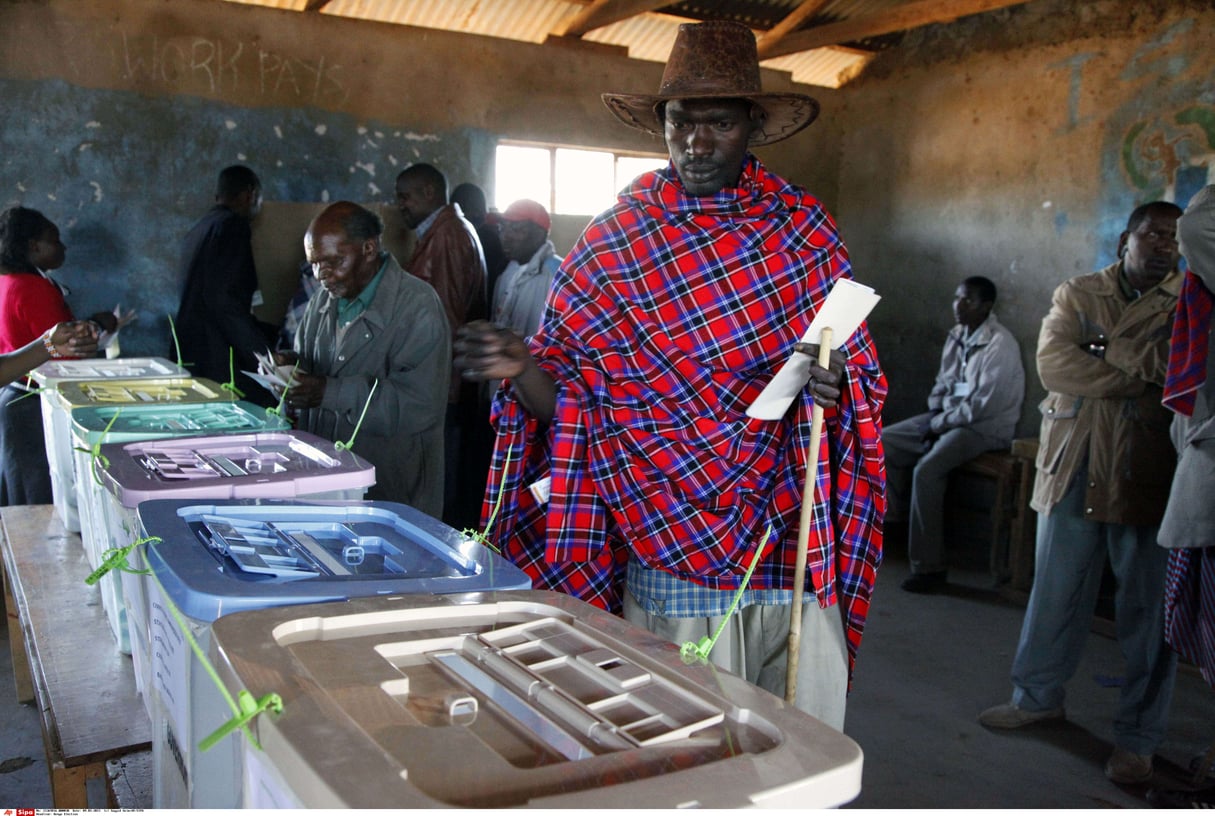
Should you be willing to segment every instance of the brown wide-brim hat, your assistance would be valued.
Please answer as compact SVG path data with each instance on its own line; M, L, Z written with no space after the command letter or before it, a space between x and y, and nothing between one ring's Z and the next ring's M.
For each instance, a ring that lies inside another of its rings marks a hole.
M770 144L787 138L810 124L819 114L819 101L807 95L791 93L766 93L762 91L756 42L753 32L742 24L724 21L681 25L665 68L658 95L603 94L602 99L610 111L626 125L659 136L663 136L663 125L656 108L662 103L674 99L743 98L762 108L766 115L762 124L751 136L750 144L756 146Z

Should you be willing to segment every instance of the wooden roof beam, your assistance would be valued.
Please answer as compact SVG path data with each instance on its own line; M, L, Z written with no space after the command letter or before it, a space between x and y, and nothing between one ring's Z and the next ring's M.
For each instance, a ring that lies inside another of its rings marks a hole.
M768 51L777 45L785 36L794 31L821 9L829 0L805 0L798 7L760 37L757 43L760 60L769 57Z
M303 10L305 12L319 12L332 1L330 0L308 0Z
M915 28L930 24L951 22L961 17L1023 4L1029 0L916 0L905 5L843 21L793 32L760 55L767 59Z
M674 0L597 0L555 29L552 34L559 37L580 37L593 30L669 5Z

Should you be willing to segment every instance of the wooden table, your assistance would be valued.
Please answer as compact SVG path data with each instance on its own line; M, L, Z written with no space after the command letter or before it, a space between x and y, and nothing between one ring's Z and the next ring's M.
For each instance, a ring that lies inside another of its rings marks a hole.
M150 748L151 724L137 692L131 658L119 652L104 613L98 589L84 583L90 571L79 535L65 530L52 505L6 507L0 510L0 551L3 557L6 602L19 699L31 692L39 711L55 809L87 809L86 779L105 778L106 760Z

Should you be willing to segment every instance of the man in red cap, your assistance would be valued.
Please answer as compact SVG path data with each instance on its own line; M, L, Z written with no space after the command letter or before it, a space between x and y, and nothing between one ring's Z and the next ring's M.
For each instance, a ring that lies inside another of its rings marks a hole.
M494 403L498 438L483 513L490 538L542 587L562 591L612 610L678 644L720 634L709 659L775 693L783 696L802 490L808 477L815 484L807 562L795 705L841 729L849 680L880 558L885 489L880 413L887 385L864 325L833 354L829 369L811 365L809 383L781 420L754 420L744 413L793 350L817 354L817 348L798 342L836 281L852 277L847 253L830 216L814 196L769 172L748 149L788 137L814 120L819 104L807 95L762 92L754 34L742 24L715 22L681 26L657 96L604 95L609 109L627 125L664 136L671 160L666 168L640 175L588 226L554 277L540 329L527 340L486 323L468 324L457 339L457 366L469 380L507 378ZM825 408L825 437L816 472L806 475L813 405ZM759 561L744 590L744 577L758 552Z
M547 210L538 202L528 199L521 199L512 203L499 217L499 230L503 248L509 262L497 284L493 296L492 320L496 325L510 328L525 337L535 333L540 324L544 303L552 280L562 260L549 239L551 220Z

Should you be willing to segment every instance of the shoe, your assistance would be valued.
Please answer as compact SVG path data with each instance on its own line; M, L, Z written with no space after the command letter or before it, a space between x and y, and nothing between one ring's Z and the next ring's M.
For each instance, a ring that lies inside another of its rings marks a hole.
M1155 788L1150 789L1146 795L1146 800L1156 808L1189 809L1215 809L1215 785L1196 790L1175 790Z
M1035 711L1022 708L1012 703L1006 703L989 708L982 712L977 719L980 724L990 728L1005 729L1014 729L1037 722L1066 718L1063 706L1041 711Z
M947 584L947 571L942 571L925 573L914 573L902 582L901 587L904 591L920 594L934 594L944 589Z
M1115 748L1105 767L1105 774L1110 780L1120 784L1135 784L1144 782L1151 778L1153 773L1153 767L1152 756L1136 754L1121 748Z

